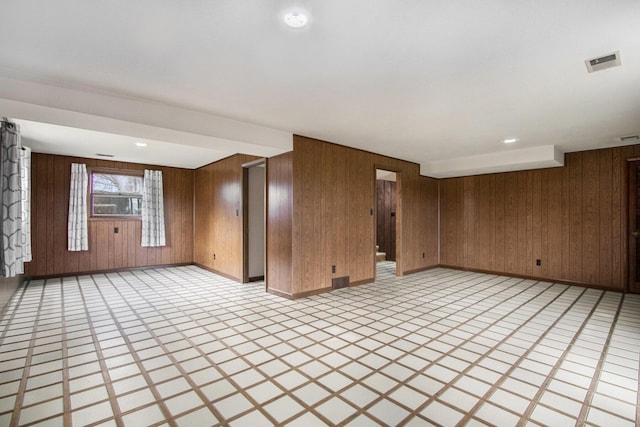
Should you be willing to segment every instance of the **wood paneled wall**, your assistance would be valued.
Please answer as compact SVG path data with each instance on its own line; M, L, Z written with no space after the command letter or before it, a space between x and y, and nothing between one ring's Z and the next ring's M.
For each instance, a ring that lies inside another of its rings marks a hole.
M386 253L386 260L395 261L396 245L396 181L376 180L376 245L378 245L380 251Z
M419 176L419 165L300 136L294 136L294 149L290 159L286 156L278 167L285 168L280 178L276 178L275 171L268 172L269 203L268 234L267 238L270 243L277 226L272 221L271 191L274 185L292 199L291 230L292 259L290 268L288 262L279 263L268 250L268 289L275 289L292 296L304 295L329 289L333 278L349 276L351 284L373 281L375 274L375 232L374 216L370 213L375 207L375 168L398 172L399 177L396 228L402 238L398 239L397 255L398 271L402 273L437 265L438 225L437 219L438 193L437 180ZM277 276L292 280L290 286L281 286L274 281ZM284 213L281 221L288 222L288 215ZM287 174L290 163L291 179ZM290 183L291 189L283 188ZM336 272L331 272L335 264ZM270 163L269 168L276 167Z
M195 190L194 195L195 217L194 262L200 265L238 281L242 281L243 273L243 235L242 206L243 164L259 158L242 154L237 154L200 168L195 171Z
M25 265L25 276L48 276L167 264L181 264L193 262L192 240L193 232L193 170L145 165L138 164L33 153L32 158L32 243L33 261ZM132 170L154 169L163 171L164 202L167 246L160 248L141 248L141 220L111 220L103 219L89 220L89 251L77 252L67 252L67 222L71 163L84 163L89 167L118 168ZM119 233L114 233L115 227L119 228Z
M573 282L620 290L625 289L627 277L627 159L639 154L638 147L627 146L565 154L565 167L447 179L441 181L441 247L441 264L458 267ZM538 258L542 261L540 266L535 265Z
M267 159L266 179L267 187L266 261L266 287L277 294L292 295L292 229L293 207L293 180L292 167L293 153L289 152L284 154Z
M403 189L408 197L403 201L404 210L409 213L404 215L404 230L403 251L405 260L403 274L409 273L439 264L439 195L438 180L424 176L412 175L403 184Z

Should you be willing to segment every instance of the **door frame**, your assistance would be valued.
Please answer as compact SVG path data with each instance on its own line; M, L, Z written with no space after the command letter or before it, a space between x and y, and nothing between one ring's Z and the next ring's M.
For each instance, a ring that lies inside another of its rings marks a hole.
M249 208L248 204L249 194L249 169L263 164L265 168L265 179L263 192L265 199L263 216L263 220L265 229L264 250L263 270L266 278L266 215L267 211L266 198L266 165L266 158L262 158L242 164L242 249L243 253L242 260L242 283L250 283L249 270Z
M373 181L372 185L373 191L373 238L374 244L372 249L373 255L373 272L375 281L377 274L376 252L375 247L377 243L377 170L382 170L392 172L396 174L396 207L395 211L396 241L395 250L396 276L402 276L401 262L402 258L401 254L402 234L402 188L401 184L402 178L402 172L394 168L387 167L384 165L374 164L373 173Z

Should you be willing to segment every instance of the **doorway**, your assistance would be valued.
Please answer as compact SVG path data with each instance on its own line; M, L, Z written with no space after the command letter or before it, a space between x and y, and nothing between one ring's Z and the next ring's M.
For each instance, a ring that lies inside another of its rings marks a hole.
M629 271L628 292L635 293L640 293L640 247L639 243L640 237L640 160L629 162L629 250L629 255L628 259Z
M265 188L265 181L266 171L264 158L243 165L243 283L258 281L264 280L265 274Z
M395 274L397 267L397 197L397 181L398 175L396 172L380 169L376 169L376 179L375 204L376 218L375 223L376 259L376 270L392 270Z

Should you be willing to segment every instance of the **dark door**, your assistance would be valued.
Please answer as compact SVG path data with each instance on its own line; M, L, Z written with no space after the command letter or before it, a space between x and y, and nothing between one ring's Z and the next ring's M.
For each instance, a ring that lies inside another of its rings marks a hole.
M640 199L640 161L633 161L629 163L629 280L628 291L634 293L640 293Z
M384 180L376 180L376 204L377 230L376 234L379 251L386 254L386 261L396 261L396 182Z

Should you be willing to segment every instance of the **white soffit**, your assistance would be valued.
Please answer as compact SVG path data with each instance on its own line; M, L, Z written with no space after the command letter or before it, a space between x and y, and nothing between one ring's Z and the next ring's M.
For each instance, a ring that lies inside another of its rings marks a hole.
M552 167L564 166L564 154L553 145L541 146L468 156L425 163L421 164L421 174L438 178L444 178L475 175Z
M33 149L37 152L92 158L100 144L104 145L111 137L113 144L120 148L120 154L112 160L180 167L196 168L237 153L243 153L269 157L292 150L292 133L192 110L136 99L12 79L0 76L0 111L2 115L22 121L23 134L27 139L36 140ZM144 153L124 150L130 139L153 141ZM85 140L84 144L77 144L81 130L107 133L103 135L87 133L95 140ZM51 129L52 138L46 138L46 125L55 125ZM64 127L68 133L69 143L62 143L64 131ZM102 141L96 147L92 147L92 141Z
M22 144L29 147L35 152L40 153L125 162L139 163L193 169L228 156L227 152L213 149L159 141L110 133L11 118L21 129ZM135 144L147 144L144 147Z

